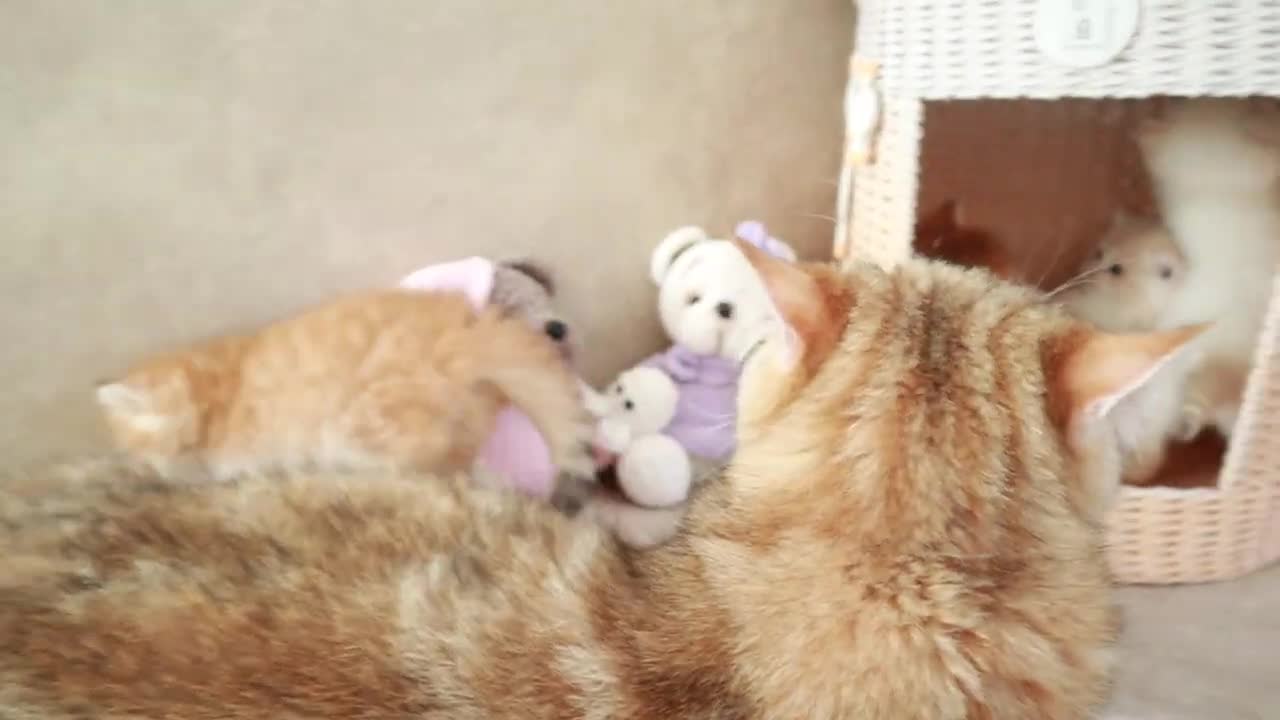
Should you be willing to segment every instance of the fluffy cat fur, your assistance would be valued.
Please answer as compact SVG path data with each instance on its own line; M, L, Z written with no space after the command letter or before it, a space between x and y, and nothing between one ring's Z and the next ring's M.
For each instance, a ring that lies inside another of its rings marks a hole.
M1155 330L1161 315L1183 288L1187 272L1186 260L1167 228L1155 221L1118 213L1093 252L1076 276L1057 296L1071 314L1109 332L1145 332ZM1187 352L1150 383L1148 392L1133 401L1132 412L1141 414L1140 431L1122 436L1124 482L1135 485L1149 485L1165 461L1169 438L1188 440L1200 431L1199 426L1186 426L1184 415L1184 393L1189 374L1200 359L1197 352Z
M567 472L589 474L593 466L586 450L590 429L576 380L561 355L560 347L520 317L494 307L477 315L461 295L390 289L352 294L245 335L224 337L143 361L118 380L100 385L96 394L119 449L162 468L193 463L222 478L253 469L302 466L335 467L390 465L428 473L469 469L502 403L509 401L527 413L546 438L556 464Z
M1187 261L1167 227L1156 221L1118 213L1092 253L1074 278L1058 296L1071 314L1110 332L1141 332L1154 330L1163 312L1182 289L1187 272Z
M1101 515L1117 483L1113 427L1125 422L1124 404L1194 331L1132 336L1102 334L1070 318L1029 290L998 284L986 273L915 260L889 273L861 264L844 276L834 266L785 264L744 246L769 286L781 320L764 325L746 360L740 404L740 449L724 474L706 481L672 541L645 552L630 551L591 522L462 480L416 481L387 473L319 474L190 485L105 465L71 480L49 472L1 486L6 553L0 571L0 709L13 718L205 718L676 719L1074 720L1087 717L1106 695L1116 626L1100 538Z
M1213 321L1214 325L1204 338L1205 359L1189 381L1183 424L1189 434L1208 424L1229 436L1234 425L1280 256L1280 109L1237 99L1195 99L1176 104L1167 116L1153 121L1140 130L1139 140L1164 220L1185 257L1187 269L1182 290L1175 295L1159 319L1159 327L1173 327L1193 322Z

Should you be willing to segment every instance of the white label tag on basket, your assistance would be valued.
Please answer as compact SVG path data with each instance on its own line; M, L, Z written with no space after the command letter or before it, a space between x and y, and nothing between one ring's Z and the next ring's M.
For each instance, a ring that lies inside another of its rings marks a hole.
M1057 63L1073 67L1090 67L1102 65L1112 60L1124 50L1138 27L1141 0L1038 0L1035 24L1036 43L1041 52Z

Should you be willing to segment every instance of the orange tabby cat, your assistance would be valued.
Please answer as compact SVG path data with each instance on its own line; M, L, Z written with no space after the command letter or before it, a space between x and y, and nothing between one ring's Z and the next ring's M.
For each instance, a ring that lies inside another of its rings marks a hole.
M476 315L461 294L382 290L347 296L247 335L227 337L144 361L118 381L102 384L96 393L118 447L163 469L183 460L196 460L220 477L260 467L314 465L341 467L385 463L431 472L468 469L506 398L526 412L545 436L559 468L588 475L593 467L584 449L589 432L577 385L554 343L519 319L491 310Z
M184 718L658 719L1057 720L1086 718L1106 695L1115 624L1100 538L1101 513L1119 480L1113 426L1125 422L1125 403L1196 330L1132 336L1102 334L1039 302L1033 291L996 284L989 274L915 260L888 274L866 265L843 277L830 266L786 264L744 247L765 280L784 322L767 325L745 364L740 404L740 450L724 474L704 484L674 540L646 552L629 551L592 523L459 479L424 484L383 472L182 485L103 466L60 480L53 473L0 485L0 531L6 538L0 580L0 713L15 717Z

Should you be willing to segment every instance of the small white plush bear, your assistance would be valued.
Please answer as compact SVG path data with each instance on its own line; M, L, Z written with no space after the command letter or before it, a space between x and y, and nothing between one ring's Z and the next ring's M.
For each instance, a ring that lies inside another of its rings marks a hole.
M692 469L689 456L677 441L663 432L675 414L679 391L674 382L660 369L649 367L636 367L622 373L608 388L593 399L591 409L600 419L597 428L597 445L617 455L616 472L620 490L632 502L645 507L667 507L681 503L687 498L692 480Z

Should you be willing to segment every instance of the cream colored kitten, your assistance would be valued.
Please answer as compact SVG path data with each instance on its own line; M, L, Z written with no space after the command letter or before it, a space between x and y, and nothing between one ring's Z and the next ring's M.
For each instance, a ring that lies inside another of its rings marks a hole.
M1280 114L1275 107L1256 107L1241 99L1196 99L1175 106L1167 117L1144 126L1138 138L1154 185L1163 218L1186 259L1187 271L1181 287L1157 319L1157 327L1170 328L1194 322L1213 321L1213 326L1204 337L1205 359L1189 381L1183 435L1193 435L1204 425L1214 425L1225 435L1230 435L1238 410L1280 255Z
M1146 332L1154 329L1162 312L1182 289L1187 272L1186 261L1167 229L1157 222L1136 218L1120 213L1115 219L1073 282L1057 296L1071 314L1109 332ZM1141 421L1122 429L1118 433L1124 457L1124 479L1127 484L1144 485L1152 481L1165 460L1169 438L1184 436L1188 431L1183 422L1185 388L1189 373L1200 359L1193 344L1167 370L1151 380L1150 391L1130 401L1131 410Z
M1077 274L1078 281L1073 281L1058 295L1069 312L1108 332L1137 332L1154 330L1161 315L1184 286L1187 272L1186 259L1167 228L1157 222L1121 214L1117 215L1098 243L1096 249Z

